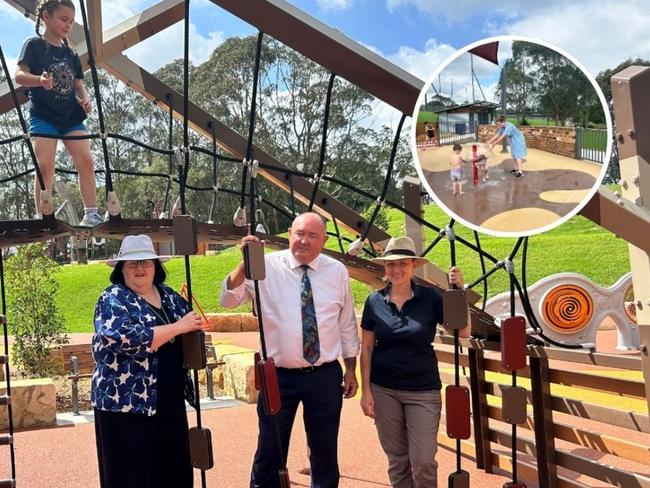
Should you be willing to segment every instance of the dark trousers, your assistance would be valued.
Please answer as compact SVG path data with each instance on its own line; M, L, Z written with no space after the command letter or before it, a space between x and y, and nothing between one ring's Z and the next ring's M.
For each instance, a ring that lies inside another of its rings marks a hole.
M95 426L101 488L191 488L193 484L193 475L189 453L187 416L184 405L179 403L173 410L160 413L150 417L140 414L102 411L95 409Z
M284 458L286 460L289 448L291 432L298 405L302 401L305 430L310 451L311 479L311 488L337 488L339 483L339 472L337 456L337 445L342 403L342 368L336 360L310 372L278 368L277 373L282 405L280 412L275 417L278 423ZM259 422L259 432L257 449L254 459L250 484L251 488L280 488L278 472L281 466L281 461L277 438L272 416L267 416L264 411L263 395L260 395L257 407Z

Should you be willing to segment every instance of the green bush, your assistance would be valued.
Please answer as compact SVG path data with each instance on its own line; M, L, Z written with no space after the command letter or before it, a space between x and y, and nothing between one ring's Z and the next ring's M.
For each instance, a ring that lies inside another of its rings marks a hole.
M40 243L20 247L18 253L7 261L7 279L9 323L11 333L14 335L13 354L20 372L31 377L46 376L54 372L54 367L50 360L50 349L67 343L68 339L65 333L65 324L56 306L55 295L59 286L54 274L58 271L57 263L45 256L46 247Z

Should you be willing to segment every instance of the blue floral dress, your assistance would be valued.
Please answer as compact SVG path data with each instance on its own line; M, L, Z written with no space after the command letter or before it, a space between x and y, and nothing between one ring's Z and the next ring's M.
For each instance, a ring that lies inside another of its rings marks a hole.
M497 134L506 136L511 149L511 154L513 159L524 159L527 155L527 147L525 138L523 134L516 126L509 122L505 122L504 126L498 129L497 130Z

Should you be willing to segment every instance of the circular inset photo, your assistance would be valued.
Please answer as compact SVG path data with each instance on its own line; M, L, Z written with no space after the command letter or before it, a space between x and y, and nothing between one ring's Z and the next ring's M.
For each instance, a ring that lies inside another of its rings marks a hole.
M413 118L418 122L412 126L412 147L419 175L427 191L447 213L472 229L498 236L527 236L550 230L576 214L596 192L606 172L611 150L611 119L603 94L593 77L570 55L542 41L521 37L511 36L487 39L466 47L444 62L431 76L420 95Z

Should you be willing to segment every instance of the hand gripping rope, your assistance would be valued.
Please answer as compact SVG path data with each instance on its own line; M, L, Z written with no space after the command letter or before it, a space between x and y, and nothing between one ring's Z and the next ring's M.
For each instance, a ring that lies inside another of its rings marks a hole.
M261 349L261 355L256 353L255 358L255 381L256 387L261 393L261 399L266 414L272 417L272 421L276 435L281 465L278 474L281 488L289 488L290 482L278 423L276 415L281 410L281 401L275 364L273 358L268 357L265 339L262 307L259 290L259 281L265 279L265 272L264 253L262 243L255 241L247 241L243 249L246 279L253 280L255 295L255 307L258 319ZM263 33L259 32L257 42L256 60L252 94L246 154L244 161L242 187L240 195L240 205L234 216L235 225L242 226L246 224L245 203L245 195L246 176L249 172L249 212L248 235L256 235L257 212L256 204L259 199L257 193L257 177L259 164L257 160L253 160L253 144L258 77L259 71Z
M246 278L253 280L255 293L255 307L258 319L261 349L261 354L255 353L255 386L261 393L261 397L266 415L272 416L272 421L277 440L280 459L280 468L278 474L281 488L289 488L290 484L282 440L276 415L281 409L281 400L277 377L277 373L274 359L268 357L265 339L262 307L259 289L259 280L265 279L265 272L264 253L262 243L255 241L247 241L243 250L244 254L245 272ZM250 172L250 212L249 235L255 235L256 221L256 185L257 169L255 164Z

